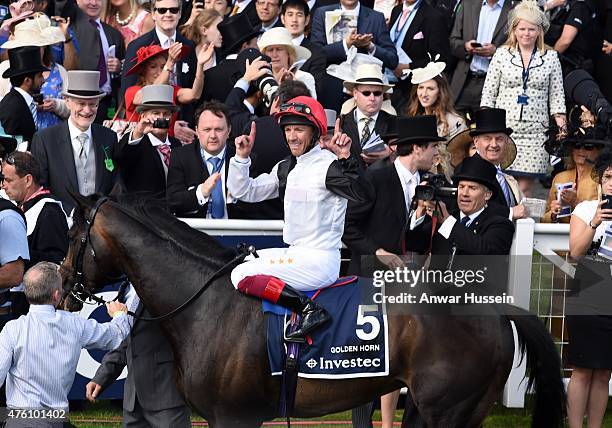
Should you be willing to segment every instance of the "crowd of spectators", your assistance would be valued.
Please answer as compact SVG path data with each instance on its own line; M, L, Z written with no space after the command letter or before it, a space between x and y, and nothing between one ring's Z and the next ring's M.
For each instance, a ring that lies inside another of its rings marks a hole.
M28 312L21 281L26 268L40 261L60 262L65 254L74 201L69 193L108 194L116 184L128 192L149 192L152 197L165 200L171 212L180 217L264 219L283 219L282 196L262 202L237 201L226 185L230 159L237 153L233 139L250 134L255 142L250 157L250 177L269 171L290 155L284 135L273 115L294 97L311 96L326 108L331 128L338 116L341 129L351 140L350 152L371 184L371 202L363 204L349 203L344 242L354 254L387 257L385 264L405 250L406 214L415 208L414 191L425 172L441 174L449 186L457 166L475 154L496 168L495 214L514 221L531 215L523 200L534 195L538 181L552 183L542 222L572 222L572 228L586 228L570 215L586 202L602 200L602 171L594 172L598 157L611 142L605 128L587 108L576 105L564 92L564 78L578 68L592 74L607 99L612 101L612 5L598 0L395 0L235 0L152 0L150 4L135 0L18 0L0 6L4 18L1 25L0 150L3 183L0 204L0 317L10 319ZM389 246L367 238L377 228L363 214L374 210L388 226ZM566 146L566 159L552 158L543 146L546 141ZM351 23L348 30L329 26L335 15ZM602 213L589 205L589 215L602 225ZM350 270L361 273L354 259ZM396 144L401 133L404 144Z

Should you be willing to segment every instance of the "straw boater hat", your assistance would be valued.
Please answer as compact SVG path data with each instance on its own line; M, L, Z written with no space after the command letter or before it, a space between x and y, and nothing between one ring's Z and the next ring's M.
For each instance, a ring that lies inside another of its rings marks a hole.
M138 74L142 69L145 63L150 59L158 56L163 55L168 53L169 48L164 49L159 45L152 45L144 46L138 49L136 53L136 57L132 61L136 63L127 71L126 75ZM183 59L188 54L191 49L189 45L183 44L178 60Z
M12 49L25 46L36 46L41 47L63 42L65 41L65 37L62 31L59 27L52 27L50 19L45 14L39 14L16 25L14 30L13 37L0 46L2 49Z
M363 64L357 67L354 77L346 79L343 84L346 89L350 91L357 85L379 85L383 87L383 93L394 86L386 82L380 66L373 64Z
M141 103L137 105L136 111L140 112L150 109L157 109L161 108L174 111L178 110L180 108L174 104L174 88L169 85L147 85L140 90L142 98Z
M21 75L49 71L49 69L42 64L41 56L39 47L31 46L25 46L8 50L9 61L10 67L2 73L2 77L6 79Z
M67 72L68 80L68 85L62 95L69 97L81 99L95 99L104 97L106 94L99 89L99 81L100 71L71 70Z
M310 50L301 46L297 46L293 44L291 35L285 27L278 27L277 28L273 28L265 32L261 37L257 43L259 50L263 53L266 48L270 46L279 45L284 46L295 53L295 62L305 61L311 57L311 53Z
M450 163L454 168L464 160L467 155L468 150L473 141L473 136L489 133L505 133L508 137L508 143L500 165L501 169L506 169L513 163L517 153L517 148L515 143L510 136L512 129L506 127L505 116L505 109L483 109L474 113L474 121L468 129L458 134L451 139L447 146L447 151L451 157Z

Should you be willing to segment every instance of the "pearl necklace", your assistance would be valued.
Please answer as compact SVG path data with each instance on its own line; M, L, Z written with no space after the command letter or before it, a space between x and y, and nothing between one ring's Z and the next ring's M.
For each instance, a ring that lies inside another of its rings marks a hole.
M133 17L133 12L131 12L125 20L121 20L120 17L119 11L118 10L115 14L115 19L118 24L122 26L124 26L128 25L131 21Z

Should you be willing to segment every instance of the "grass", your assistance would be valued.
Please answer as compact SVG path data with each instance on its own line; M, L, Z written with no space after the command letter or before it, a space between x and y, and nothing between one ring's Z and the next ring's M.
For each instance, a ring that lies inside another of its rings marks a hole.
M120 421L121 415L120 405L106 401L93 404L86 404L82 410L74 411L70 411L71 419L74 425L80 428L118 428L122 426ZM526 409L509 409L505 408L500 405L496 405L491 414L486 420L484 426L486 428L521 428L530 426L530 412ZM322 424L318 425L312 424L307 424L308 428L328 428L332 427L339 428L346 428L351 427L350 421L351 417L350 412L344 412L317 418L316 421L346 421L346 424ZM605 428L612 428L612 401L610 401L603 426ZM116 423L99 423L79 422L79 420L116 420ZM376 410L373 420L380 421L380 412ZM402 414L399 410L396 414L396 421L400 423ZM203 421L202 418L194 416L192 420L197 423ZM314 422L315 420L296 419L292 419L292 422L307 421ZM293 425L297 427L302 425ZM278 419L279 422L283 420Z

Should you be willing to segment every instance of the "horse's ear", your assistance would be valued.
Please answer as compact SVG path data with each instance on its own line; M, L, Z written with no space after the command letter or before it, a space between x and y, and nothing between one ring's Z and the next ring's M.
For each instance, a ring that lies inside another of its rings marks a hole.
M109 194L110 197L116 200L118 196L120 196L124 194L124 189L120 182L116 182L111 191Z
M70 197L74 200L76 204L73 216L75 223L80 224L79 220L84 220L87 216L92 207L92 203L89 199L78 193L68 190Z

